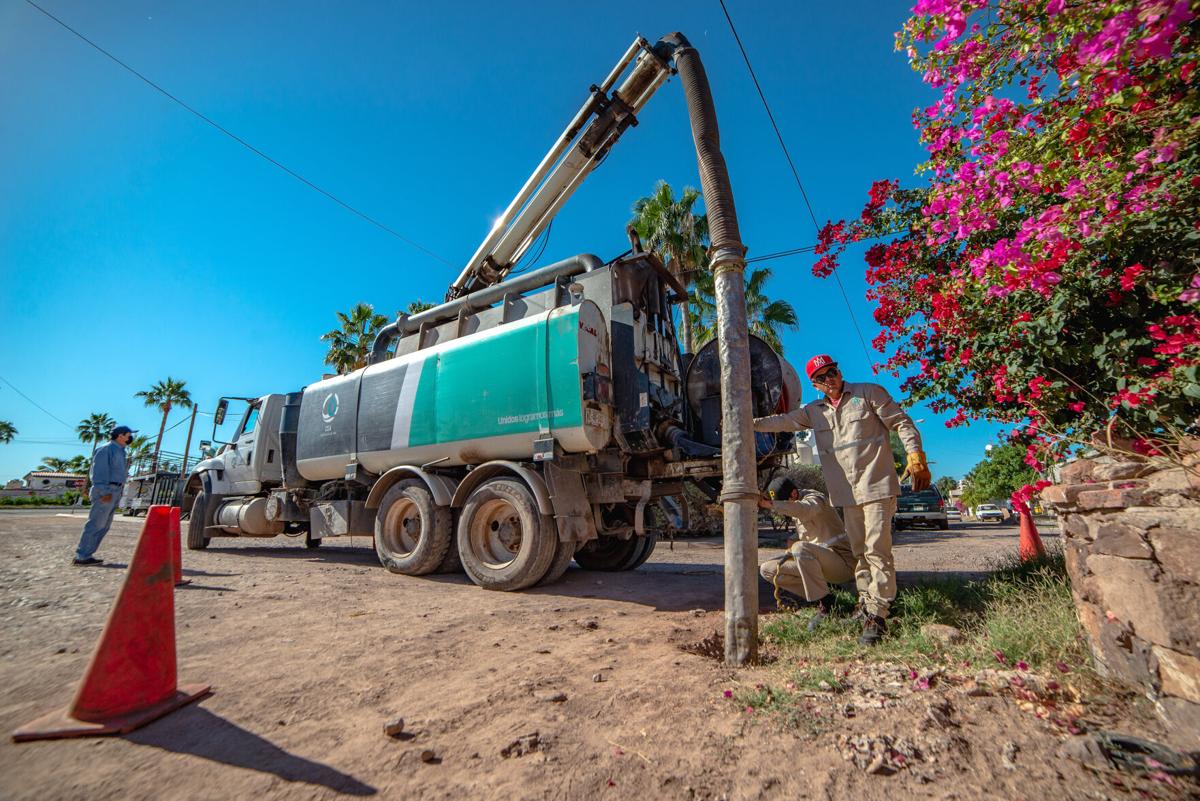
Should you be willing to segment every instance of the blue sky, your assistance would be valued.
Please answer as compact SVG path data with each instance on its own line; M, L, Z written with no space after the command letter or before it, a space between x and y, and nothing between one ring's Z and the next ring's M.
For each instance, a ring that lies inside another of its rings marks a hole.
M317 337L335 324L334 312L364 300L390 316L416 298L437 301L565 124L638 32L651 40L678 29L699 49L711 80L743 235L752 257L814 242L814 230L717 1L609 3L601 9L560 2L466 3L272 3L39 0L48 10L227 128L348 202L452 262L449 267L354 216L207 126L20 0L0 3L0 349L0 375L68 424L100 411L153 435L159 416L132 395L167 376L183 379L204 411L220 396L291 391L320 378L325 348ZM892 176L908 183L921 156L909 114L931 98L892 43L909 4L859 0L830 4L726 0L820 220L858 214L872 180ZM683 97L676 79L659 91L604 164L569 202L556 221L542 263L587 251L608 259L623 251L630 205L662 178L677 187L699 184ZM788 357L799 366L813 353L832 352L852 381L872 378L835 282L811 277L811 256L774 260L771 293L796 305L802 326L783 337ZM18 439L0 449L0 480L21 476L46 455L67 457L83 450L67 428L0 383L0 417L17 425ZM961 477L983 454L996 426L949 430L927 408L915 407L935 474ZM867 340L876 333L859 258L853 258L841 275ZM164 448L181 451L186 424L169 433Z

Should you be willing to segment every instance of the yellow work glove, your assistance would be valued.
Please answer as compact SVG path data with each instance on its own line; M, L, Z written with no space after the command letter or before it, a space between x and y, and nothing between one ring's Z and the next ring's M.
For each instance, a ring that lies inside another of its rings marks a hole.
M911 480L912 491L916 492L926 489L930 486L932 477L923 450L907 453L907 463L906 472Z

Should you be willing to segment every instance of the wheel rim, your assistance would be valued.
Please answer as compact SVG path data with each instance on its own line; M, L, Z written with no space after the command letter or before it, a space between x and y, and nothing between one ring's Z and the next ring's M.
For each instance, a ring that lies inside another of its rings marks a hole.
M499 569L511 564L519 555L525 535L518 510L508 501L501 499L493 499L483 503L472 518L469 530L469 542L473 555L489 569Z
M407 556L415 550L420 542L422 526L421 514L416 504L407 498L403 498L390 506L386 516L384 528L384 539L388 550L399 556Z

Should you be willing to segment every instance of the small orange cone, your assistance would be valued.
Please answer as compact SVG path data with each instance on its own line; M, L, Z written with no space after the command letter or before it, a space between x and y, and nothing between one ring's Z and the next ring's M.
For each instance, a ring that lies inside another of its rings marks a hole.
M1041 539L1028 508L1020 509L1020 528L1019 555L1022 562L1046 556Z
M171 515L169 506L151 506L128 573L71 706L46 715L13 732L14 741L127 733L209 693L209 685L177 686L173 578L170 537Z
M191 580L182 578L181 551L181 535L180 508L172 506L170 510L170 526L172 546L174 584L176 587L190 584Z

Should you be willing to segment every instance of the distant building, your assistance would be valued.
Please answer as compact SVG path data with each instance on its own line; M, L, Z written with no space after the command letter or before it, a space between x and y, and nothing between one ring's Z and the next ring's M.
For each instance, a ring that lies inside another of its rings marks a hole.
M30 496L53 497L59 497L71 490L81 491L86 488L87 476L79 474L48 471L31 471L24 476L23 483L13 487L14 482L10 481L4 490L0 490L0 497L26 497Z

